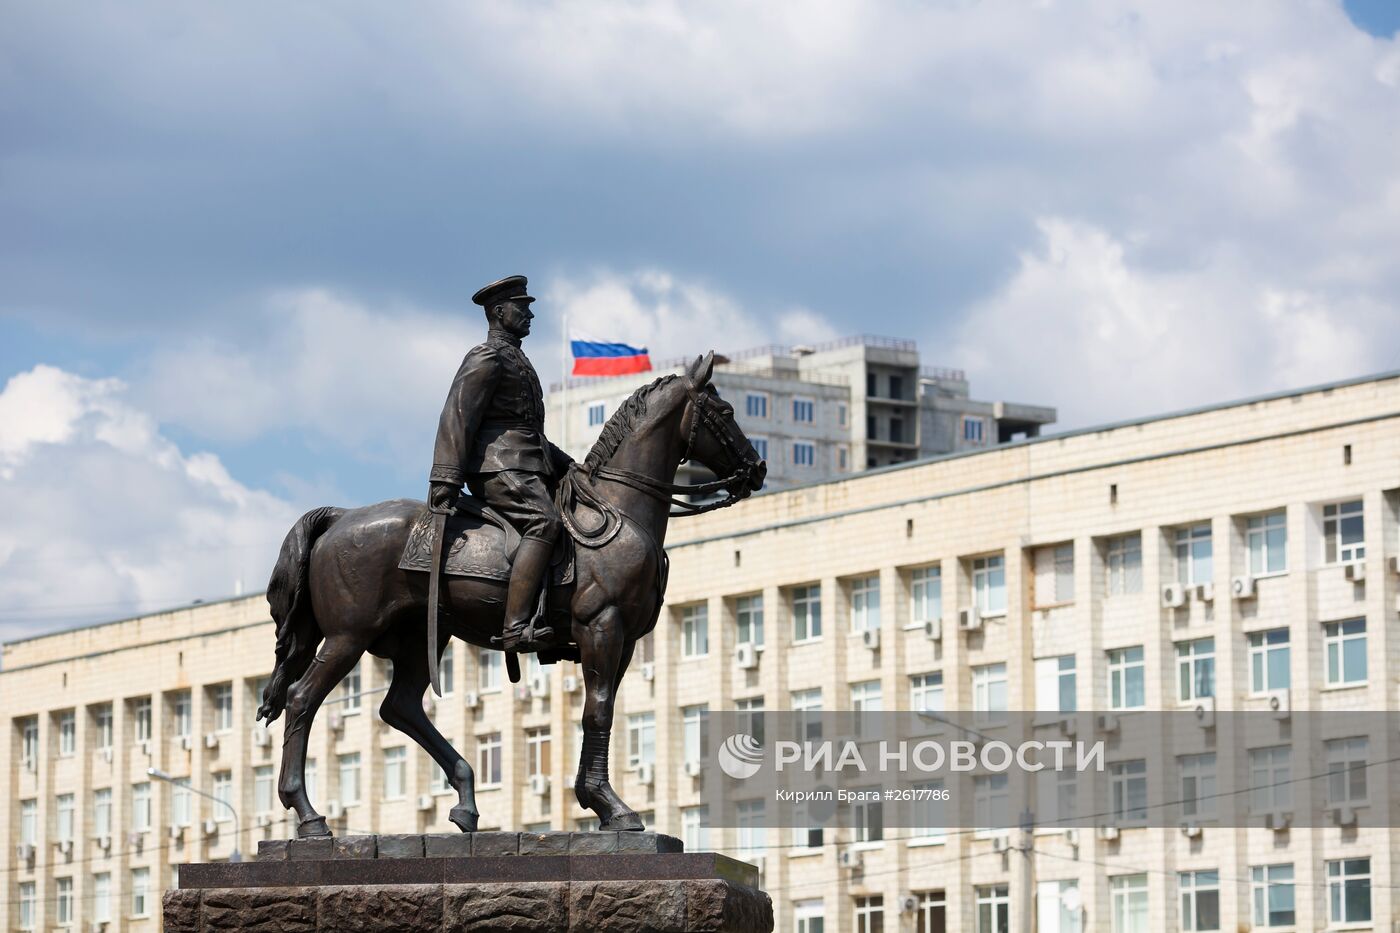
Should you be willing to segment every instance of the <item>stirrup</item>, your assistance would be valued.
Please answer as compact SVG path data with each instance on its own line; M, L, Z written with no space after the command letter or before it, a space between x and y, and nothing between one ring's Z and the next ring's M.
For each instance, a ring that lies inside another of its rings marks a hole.
M537 627L533 622L515 629L508 629L499 636L492 636L491 641L492 647L505 651L513 651L517 653L534 653L552 646L554 641L554 631L551 627L543 626Z

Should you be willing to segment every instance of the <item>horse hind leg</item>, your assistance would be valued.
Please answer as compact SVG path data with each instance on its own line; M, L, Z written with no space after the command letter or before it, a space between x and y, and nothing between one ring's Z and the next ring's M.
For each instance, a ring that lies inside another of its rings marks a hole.
M309 733L317 711L330 692L353 668L363 653L363 647L353 640L345 637L336 637L326 640L305 672L287 691L285 728L278 788L279 797L284 806L296 811L299 820L297 832L299 838L331 836L330 831L325 821L312 806L305 789L305 763Z
M476 832L480 820L475 798L475 779L473 769L437 729L424 711L422 702L429 680L426 657L422 647L426 634L425 630L422 638L404 638L394 660L393 680L381 706L381 715L386 722L411 738L429 754L448 777L449 782L459 795L458 803L450 810L449 818L462 832Z

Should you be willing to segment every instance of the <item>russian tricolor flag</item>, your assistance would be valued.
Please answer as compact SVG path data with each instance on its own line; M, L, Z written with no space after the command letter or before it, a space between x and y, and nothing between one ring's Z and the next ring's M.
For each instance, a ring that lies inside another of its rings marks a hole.
M650 371L652 367L647 349L635 347L621 343L571 339L570 343L574 361L572 376L610 376Z

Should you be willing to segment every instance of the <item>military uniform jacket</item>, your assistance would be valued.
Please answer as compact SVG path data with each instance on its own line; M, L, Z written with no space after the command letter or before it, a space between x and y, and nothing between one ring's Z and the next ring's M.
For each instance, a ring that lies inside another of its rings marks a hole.
M467 353L453 381L439 422L430 481L462 485L470 475L516 470L550 475L552 462L562 454L547 441L543 432L544 404L541 386L534 368L520 348L520 339L493 328L485 342Z

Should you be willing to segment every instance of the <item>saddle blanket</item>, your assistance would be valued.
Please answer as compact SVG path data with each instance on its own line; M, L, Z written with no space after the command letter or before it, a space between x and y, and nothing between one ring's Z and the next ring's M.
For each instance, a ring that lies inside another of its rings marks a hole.
M471 497L463 496L459 501L457 512L447 518L442 570L445 574L505 582L509 580L512 559L520 540L519 534L502 518ZM432 514L425 507L412 526L398 566L402 570L427 572L431 564L433 537ZM574 551L571 537L565 532L556 543L551 569L552 586L571 584L574 578Z

